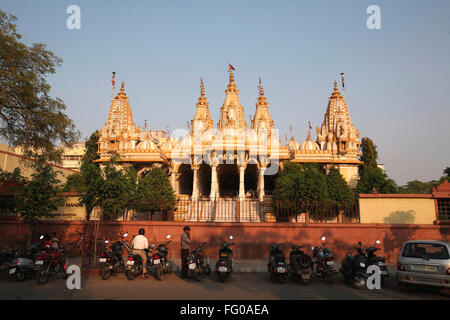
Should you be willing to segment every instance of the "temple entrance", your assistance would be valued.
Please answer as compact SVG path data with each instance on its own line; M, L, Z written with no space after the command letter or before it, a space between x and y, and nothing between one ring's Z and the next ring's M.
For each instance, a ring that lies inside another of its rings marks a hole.
M257 192L258 182L258 169L256 164L248 164L245 171L245 175L244 179L245 185L245 190L246 196L249 196L253 198L258 196Z
M219 189L219 193L221 197L237 197L239 193L239 175L238 166L235 164L220 164L218 167L218 175Z
M211 167L208 165L204 163L203 162L200 166L198 174L198 178L199 196L204 197L208 197L210 196L211 188Z
M178 186L179 190L178 191L180 195L187 195L191 196L192 195L193 183L193 172L189 164L181 164L179 168L179 177Z

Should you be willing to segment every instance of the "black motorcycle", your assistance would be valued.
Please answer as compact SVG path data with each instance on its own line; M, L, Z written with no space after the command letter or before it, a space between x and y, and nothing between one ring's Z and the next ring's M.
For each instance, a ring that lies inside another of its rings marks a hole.
M368 261L366 249L360 241L359 243L359 247L354 247L357 253L354 257L349 251L346 255L346 257L342 263L342 266L340 270L343 276L345 282L350 282L355 288L360 289L365 289L367 282L369 276L366 271L368 266Z
M210 264L205 262L204 254L201 248L207 243L202 243L187 256L188 273L188 277L197 280L195 281L200 281L203 275L211 275L211 269Z
M312 260L310 256L306 254L300 249L306 246L300 246L294 245L290 253L290 257L289 274L292 280L305 284L309 281L312 271Z
M125 248L129 251L129 247L125 240L129 233L122 234L122 239L114 243L108 248L109 242L108 240L105 240L106 247L104 252L100 255L99 260L99 274L102 279L105 280L109 279L111 276L125 271L125 263L123 257L123 253Z
M333 283L333 275L339 272L337 272L334 267L335 265L334 256L331 250L324 246L328 243L323 241L327 240L325 237L321 237L322 243L320 246L312 247L313 253L313 271L315 275L319 278L325 279L329 284Z
M288 266L285 261L285 256L283 252L280 248L281 244L273 244L271 249L270 254L268 265L268 271L272 280L279 282L286 280L289 274Z
M217 277L219 281L223 282L231 276L232 272L232 256L233 252L230 248L230 246L234 245L234 243L230 243L225 241L226 242L223 242L221 247L219 250L219 258L216 264L216 268L215 269ZM229 239L232 240L234 236L230 236Z
M27 249L25 254L15 253L15 256L13 260L9 265L9 273L8 271L10 277L17 282L21 282L27 279L35 276L35 261L37 256L41 250L44 242L34 243L30 248Z
M156 249L152 252L151 259L147 258L147 265L151 265L151 269L147 267L147 270L152 270L153 275L156 279L161 281L164 275L172 272L172 265L168 258L168 250L167 246L171 241L171 235L167 235L165 243L157 246Z

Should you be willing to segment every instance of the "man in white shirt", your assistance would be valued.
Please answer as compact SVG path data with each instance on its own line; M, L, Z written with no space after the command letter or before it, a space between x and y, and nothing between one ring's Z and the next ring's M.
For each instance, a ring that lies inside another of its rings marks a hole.
M145 252L145 249L148 249L149 247L147 238L144 236L145 232L144 228L140 228L142 229L139 229L139 235L135 236L132 242L132 253L140 256L142 260L143 266L143 270L141 278L145 280L145 274L147 259Z

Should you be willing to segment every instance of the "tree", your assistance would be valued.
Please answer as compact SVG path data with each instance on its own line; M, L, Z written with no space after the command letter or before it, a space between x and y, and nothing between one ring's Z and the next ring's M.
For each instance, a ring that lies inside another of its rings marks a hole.
M82 183L79 188L74 190L82 193L80 202L85 205L87 213L88 219L94 207L96 206L98 198L98 192L103 181L101 170L98 164L93 161L99 159L97 151L97 145L99 138L99 132L95 131L85 142L85 153L82 159L80 169Z
M382 169L378 167L377 161L378 155L376 145L368 138L366 137L362 139L361 148L362 154L359 159L364 163L359 167L360 179L357 186L357 193L371 193L375 187L377 193L398 193L398 188L396 183L385 174Z
M285 163L285 165L279 176L275 182L275 187L273 196L275 200L290 201L294 200L307 201L313 201L317 200L324 201L329 199L327 188L325 175L319 170L317 166L309 164L305 165L301 165L291 162Z
M24 177L20 174L20 170L16 169L12 174L6 174L3 171L0 175L1 182L13 181L17 187L14 194L13 204L14 211L26 222L30 224L30 229L29 246L31 243L37 222L42 218L50 216L61 207L66 198L56 196L59 189L60 181L57 177L59 173L55 171L51 165L46 162L44 157L39 157L32 166L34 170L30 180Z
M447 168L443 170L443 173L448 177L446 178L450 178L450 167L445 167Z
M72 121L64 112L66 107L62 99L49 97L50 87L45 78L49 74L54 74L57 66L61 65L63 60L47 49L45 44L38 43L28 46L19 41L21 37L16 28L15 22L17 18L0 10L0 134L14 147L20 147L24 154L35 157L39 155L44 156L51 160L59 161L62 150L54 145L59 142L69 146L78 139L79 134Z
M354 205L355 201L355 196L352 190L341 174L338 169L332 166L329 171L326 178L326 182L327 186L328 194L331 200L337 204L339 208L350 207Z
M138 189L137 187L138 200L148 209L152 211L163 210L161 211L171 210L175 207L176 201L176 197L168 176L164 170L160 168L153 168L143 177L139 178Z

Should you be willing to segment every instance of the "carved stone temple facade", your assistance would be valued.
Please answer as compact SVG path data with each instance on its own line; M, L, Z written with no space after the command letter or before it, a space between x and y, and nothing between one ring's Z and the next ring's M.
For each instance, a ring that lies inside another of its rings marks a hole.
M98 151L101 163L108 161L112 153L118 153L120 157L119 162L124 166L134 166L140 175L154 167L160 167L167 170L173 187L177 195L198 199L252 198L261 200L273 190L275 178L286 161L301 163L321 163L326 169L332 165L337 167L353 189L357 184L360 149L360 139L358 130L352 124L346 102L338 89L336 81L327 106L322 125L316 129L317 137L314 142L310 131L305 141L298 143L293 136L287 145L282 145L269 111L269 104L260 81L254 116L246 123L244 115L244 108L239 101L239 91L236 85L233 72L234 68L229 67L229 82L225 92L225 99L220 111L220 118L215 129L210 113L204 85L201 80L201 88L194 116L182 137L163 135L155 135L153 131L142 130L134 123L129 101L122 82L120 92L112 100L106 124L100 132Z

